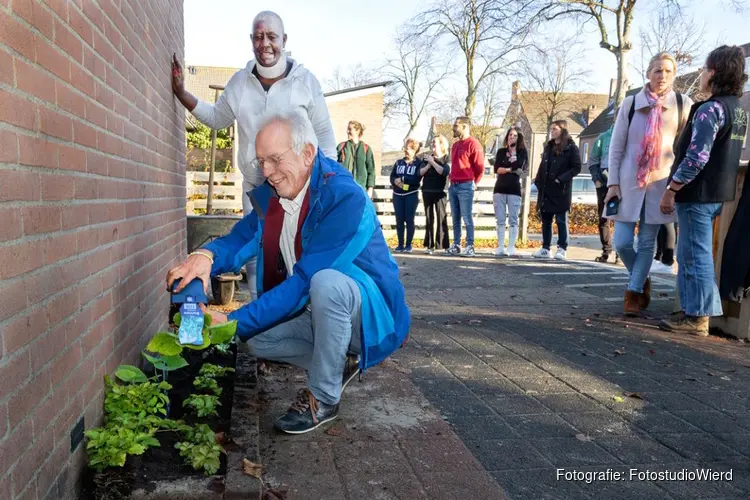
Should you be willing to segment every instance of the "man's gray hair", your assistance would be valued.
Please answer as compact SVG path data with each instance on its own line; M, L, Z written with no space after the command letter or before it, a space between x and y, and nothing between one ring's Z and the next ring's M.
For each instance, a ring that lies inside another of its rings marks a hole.
M270 11L262 11L255 16L252 25L253 32L257 23L263 20L271 20L276 21L280 24L281 32L282 36L285 32L284 24L282 19L279 15L274 12Z
M289 128L291 133L292 147L296 155L300 155L305 145L308 144L312 145L317 152L318 140L311 122L306 113L303 113L297 110L288 110L286 111L273 111L266 115L262 120L258 131L262 130L267 126L273 123L285 123Z

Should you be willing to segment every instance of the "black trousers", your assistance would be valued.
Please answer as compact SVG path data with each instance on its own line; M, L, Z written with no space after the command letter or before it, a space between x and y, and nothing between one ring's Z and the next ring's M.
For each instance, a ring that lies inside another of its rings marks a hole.
M446 193L435 193L423 192L423 201L425 210L426 218L425 238L424 243L425 247L431 249L448 249L450 245L449 236L449 229L447 215L447 197Z
M598 228L600 239L602 246L603 254L608 255L612 252L612 236L609 219L603 217L605 207L604 202L608 189L605 185L600 188L597 188L597 200L599 215Z
M655 260L659 260L667 266L672 266L674 263L674 255L676 243L676 234L675 223L671 223L667 224L663 224L660 228L657 237L657 246Z

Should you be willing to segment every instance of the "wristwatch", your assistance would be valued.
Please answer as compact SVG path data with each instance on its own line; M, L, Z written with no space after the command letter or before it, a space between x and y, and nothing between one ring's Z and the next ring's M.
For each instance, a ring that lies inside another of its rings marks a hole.
M670 184L667 185L667 190L672 191L673 193L677 193L680 191L673 188L672 188Z

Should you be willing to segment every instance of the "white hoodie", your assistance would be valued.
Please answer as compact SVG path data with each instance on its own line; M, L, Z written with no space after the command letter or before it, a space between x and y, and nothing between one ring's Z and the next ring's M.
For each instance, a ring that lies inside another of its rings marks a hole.
M244 179L243 187L245 192L263 183L265 179L255 164L255 140L262 117L269 110L285 110L291 107L298 107L305 110L312 123L319 143L319 147L326 156L336 159L336 144L330 117L320 84L311 72L290 58L292 69L286 77L278 81L266 92L252 70L256 63L252 59L246 67L232 76L216 104L199 101L192 113L200 122L213 129L222 129L231 126L237 119L239 136L239 169ZM243 196L243 211L246 215L250 209L247 196Z

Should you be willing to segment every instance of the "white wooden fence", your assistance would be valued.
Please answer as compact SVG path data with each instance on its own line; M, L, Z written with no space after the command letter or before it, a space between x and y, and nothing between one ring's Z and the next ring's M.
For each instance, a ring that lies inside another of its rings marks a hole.
M475 234L476 239L491 239L496 237L494 210L492 199L494 182L494 176L484 176L475 192L473 212L474 216ZM215 209L228 209L240 212L242 208L242 177L239 172L226 174L222 173L214 173L214 199L212 204ZM377 213L386 237L394 236L396 223L389 178L385 176L377 176L373 199ZM188 214L193 214L195 209L206 209L206 199L189 200L191 196L195 194L207 195L208 179L208 172L187 172L187 180ZM417 227L416 238L422 238L424 233L425 219L424 207L420 200L415 222ZM452 220L449 216L449 225L452 240ZM450 205L447 211L450 215ZM421 191L419 195L421 201ZM465 238L465 228L463 233Z

